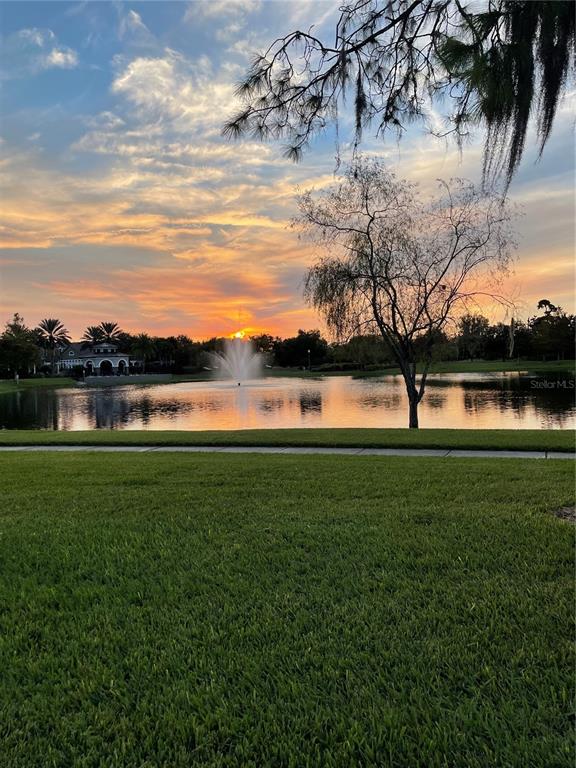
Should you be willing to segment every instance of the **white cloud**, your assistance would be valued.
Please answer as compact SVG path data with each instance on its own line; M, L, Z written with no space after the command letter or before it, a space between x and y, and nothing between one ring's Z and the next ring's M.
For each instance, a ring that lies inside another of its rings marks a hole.
M68 46L59 44L53 31L49 29L33 28L24 28L9 36L1 41L3 52L3 64L2 79L10 79L38 73L48 69L70 69L78 66L79 61L77 52Z
M86 125L92 128L101 129L114 129L119 128L125 125L125 121L111 111L104 111L86 119Z
M188 132L194 129L219 129L220 124L233 98L233 85L229 82L219 81L215 76L211 63L207 57L201 57L192 62L173 50L167 48L163 57L139 57L131 61L117 76L112 85L112 92L123 96L138 109L141 121L166 123L170 122L173 129L182 132Z
M244 16L259 10L262 4L260 0L206 0L202 1L196 1L189 3L183 18L183 22L193 22L204 18L231 17Z
M49 42L55 39L54 33L49 29L28 28L20 30L17 34L17 38L39 48L46 46Z
M130 10L126 13L123 12L120 6L117 6L119 14L118 36L119 40L138 46L149 47L156 47L156 40L154 36L143 21L141 16L135 10Z
M63 68L67 69L76 67L78 64L78 55L73 49L67 48L54 48L42 61L42 66L45 68Z
M296 27L303 25L307 30L313 25L315 33L331 16L335 21L339 15L339 4L332 3L318 2L318 0L299 0L299 2L290 4L289 25ZM331 23L331 30L334 24Z
M183 16L183 24L196 25L206 23L210 25L216 39L221 42L233 42L247 26L249 15L261 9L262 3L258 0L211 0L207 2L190 2Z

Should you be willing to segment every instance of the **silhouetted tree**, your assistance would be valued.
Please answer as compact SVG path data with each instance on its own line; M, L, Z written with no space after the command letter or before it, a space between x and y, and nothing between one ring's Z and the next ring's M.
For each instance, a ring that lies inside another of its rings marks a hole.
M272 353L274 349L274 345L279 341L278 337L274 337L269 334L250 335L250 340L253 342L255 350L259 352L266 353Z
M53 318L48 318L41 320L36 329L38 333L42 345L51 351L51 372L55 373L55 360L58 349L62 349L70 344L70 337L68 332L60 320Z
M10 375L16 376L21 373L28 373L39 361L38 338L34 331L28 328L20 315L16 312L11 321L7 322L4 331L0 337L0 371L5 371Z
M89 347L104 341L104 332L100 326L88 326L84 332L81 340L83 348Z
M334 345L333 350L333 358L336 363L354 363L357 367L362 368L369 366L376 366L389 364L394 361L387 346L380 335L372 334L365 334L363 335L355 335L346 342Z
M109 343L118 343L119 339L123 333L118 323L114 322L105 321L100 323L99 327L103 336L101 340Z
M482 357L487 339L489 326L489 320L482 315L474 314L466 314L459 319L458 324L458 336L459 356L462 360L467 358L471 360L478 357Z
M544 359L550 358L573 358L575 350L575 317L564 312L561 307L556 306L546 299L538 301L538 309L544 310L543 315L531 318L530 323L532 339L532 348L536 354Z
M486 291L488 275L504 268L510 259L512 243L509 225L511 214L506 202L490 193L482 193L471 184L460 180L440 184L440 194L429 201L420 200L413 184L396 178L379 159L371 160L359 157L346 171L342 180L314 196L309 192L298 198L301 215L297 223L326 253L307 273L305 294L312 305L322 313L330 329L340 337L361 332L380 333L401 369L409 401L409 427L418 427L418 405L423 397L434 345L447 320L467 309L474 297ZM423 354L423 374L417 382L416 363Z
M547 316L558 311L558 308L554 305L547 299L542 299L538 301L537 308L544 310L544 314Z
M286 155L298 160L312 137L337 120L339 110L348 102L354 105L357 142L364 126L373 124L380 136L391 127L399 136L414 119L426 119L432 99L444 97L450 102L445 134L452 132L459 140L467 134L471 124L483 124L486 134L484 172L498 176L503 170L509 183L522 157L530 114L536 113L539 146L541 152L550 134L560 96L566 91L574 69L575 16L572 3L562 0L487 0L482 5L462 0L356 0L343 4L332 38L323 40L310 30L296 30L274 41L263 54L257 56L237 90L244 106L224 127L224 133L233 137L241 135L286 139Z
M328 353L328 343L321 335L320 330L315 330L309 331L299 330L296 337L290 337L283 340L279 340L274 346L274 353L276 362L281 366L288 367L298 366L301 367L308 367L308 365L318 365L325 361Z
M147 333L140 333L135 336L132 351L135 357L139 358L142 362L143 366L141 367L144 373L146 370L146 364L154 355L156 351L156 346L154 341Z

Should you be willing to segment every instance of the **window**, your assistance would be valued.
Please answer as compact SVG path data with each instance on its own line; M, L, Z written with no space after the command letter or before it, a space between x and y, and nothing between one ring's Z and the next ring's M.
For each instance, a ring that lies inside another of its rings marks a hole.
M69 351L69 356L71 357L75 356L75 352L72 350L73 351Z

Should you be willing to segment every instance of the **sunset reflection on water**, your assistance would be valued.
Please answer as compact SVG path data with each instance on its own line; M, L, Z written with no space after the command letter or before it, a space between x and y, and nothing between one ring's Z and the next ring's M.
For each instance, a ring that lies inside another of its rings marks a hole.
M182 383L162 385L23 391L0 397L0 423L3 428L37 428L67 430L83 430L96 428L193 430L310 427L406 427L407 403L402 380L399 376L363 378L347 376L314 378L266 378L239 386L225 382ZM546 388L534 386L534 379L516 374L441 374L430 377L426 394L420 408L421 427L478 429L483 428L573 428L576 424L574 390L557 378L558 385Z

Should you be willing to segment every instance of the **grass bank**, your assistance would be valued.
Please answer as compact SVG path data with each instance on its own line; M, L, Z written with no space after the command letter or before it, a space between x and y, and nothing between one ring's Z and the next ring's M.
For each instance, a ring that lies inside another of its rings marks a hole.
M487 430L427 429L414 430L402 429L269 429L271 430L199 431L95 430L70 432L41 430L0 430L0 445L155 445L263 446L346 447L416 448L510 450L541 450L573 452L576 446L574 430Z
M171 768L241 766L377 766L555 768L572 767L573 635L573 529L546 512L573 499L572 467L551 460L535 468L526 461L405 459L212 455L38 455L1 455L0 540L0 662L2 670L0 764L13 768L167 766Z
M449 361L433 363L430 373L478 373L527 371L531 373L566 373L574 375L575 371L576 361L572 360L556 361L533 361L527 360L495 361L474 360L476 361ZM335 372L309 371L301 371L294 369L270 369L266 371L266 376L277 377L316 377L320 375L336 376L377 377L400 374L400 369L396 367L389 367L374 371L361 371L363 370Z
M53 389L74 386L76 383L72 378L58 377L46 378L20 379L18 384L12 379L9 380L5 379L0 380L0 394L33 389L42 389L46 388Z

